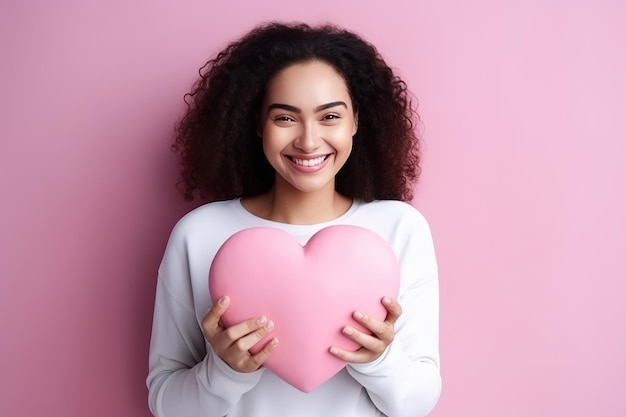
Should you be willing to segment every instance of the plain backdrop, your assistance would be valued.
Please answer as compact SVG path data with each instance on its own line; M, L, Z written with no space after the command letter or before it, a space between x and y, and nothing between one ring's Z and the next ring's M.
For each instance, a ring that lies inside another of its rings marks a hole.
M204 62L228 42L260 22L272 20L338 23L368 38L406 80L419 101L424 161L414 205L431 221L440 266L443 393L433 417L622 416L626 409L626 311L624 297L626 290L626 123L626 3L620 0L336 1L131 1L26 1L0 2L0 258L0 416L147 417L146 371L156 273L170 230L178 218L199 203L185 203L176 189L176 157L169 151L173 126L184 110L183 98Z

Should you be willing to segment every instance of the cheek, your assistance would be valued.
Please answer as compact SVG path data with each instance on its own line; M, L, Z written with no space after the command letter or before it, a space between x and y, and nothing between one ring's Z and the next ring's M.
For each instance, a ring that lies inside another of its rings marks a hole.
M288 142L285 138L285 132L277 129L265 128L262 133L263 133L262 139L262 145L265 156L270 162L279 159L282 152Z
M343 143L344 144L345 158L347 160L351 153L353 149L354 143L352 131L352 129L349 129Z
M335 131L332 136L337 147L345 148L347 147L351 149L352 148L353 138L352 128L347 126L338 131Z

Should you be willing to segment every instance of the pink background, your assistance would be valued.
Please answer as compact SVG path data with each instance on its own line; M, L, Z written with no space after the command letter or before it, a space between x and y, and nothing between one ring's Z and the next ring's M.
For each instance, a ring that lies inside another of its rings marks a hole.
M208 55L258 22L271 19L319 21L331 20L359 32L376 44L419 97L424 129L424 171L415 204L430 219L438 251L441 275L441 344L444 390L433 416L620 416L626 411L626 302L626 199L624 194L626 175L626 7L622 0L342 2L335 0L295 3L291 1L125 1L90 2L84 1L4 1L0 5L0 159L2 200L0 222L0 416L147 417L145 378L156 270L172 225L190 207L175 191L176 163L168 149L173 124L183 109L182 99Z

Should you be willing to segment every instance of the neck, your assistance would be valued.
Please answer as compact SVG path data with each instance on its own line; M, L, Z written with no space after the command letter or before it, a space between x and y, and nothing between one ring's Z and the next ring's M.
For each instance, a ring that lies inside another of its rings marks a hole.
M278 179L273 188L267 193L244 201L244 207L253 214L266 219L289 224L315 224L332 220L344 214L351 206L352 200L336 192L333 184L313 192L303 192L295 190Z

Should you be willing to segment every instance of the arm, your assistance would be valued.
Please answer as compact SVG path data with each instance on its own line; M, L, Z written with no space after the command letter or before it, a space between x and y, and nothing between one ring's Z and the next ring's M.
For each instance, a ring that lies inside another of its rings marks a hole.
M231 412L243 394L252 389L260 380L263 370L246 369L244 373L236 371L218 356L206 340L214 340L220 330L219 319L226 307L217 304L211 307L203 324L212 328L206 339L195 310L195 301L192 289L191 276L194 272L201 275L207 267L191 260L187 247L197 248L199 244L189 245L184 228L179 226L173 231L160 267L156 295L149 360L149 374L147 378L150 409L156 417L167 417L224 416ZM223 342L217 350L224 352L228 347L228 342Z
M150 371L147 379L150 409L156 417L199 416L226 416L238 402L243 394L253 388L260 379L262 370L251 373L236 372L232 369L214 353L212 349L206 347L203 335L193 311L173 297L160 278L158 283L149 364Z
M358 320L375 333L376 337L353 331L353 335L346 335L361 344L363 348L356 353L341 352L342 358L350 362L347 368L349 373L366 388L371 399L380 411L391 417L427 415L437 402L441 387L438 347L438 282L436 261L429 228L424 219L419 216L418 221L403 225L404 230L410 230L403 242L391 242L401 263L402 281L399 302L401 309L396 303L386 304L389 314L384 322L365 315L366 321ZM395 334L388 335L388 328L395 329Z
M403 307L405 322L404 326L396 326L396 337L379 358L369 363L359 364L353 363L348 366L348 372L366 388L374 404L384 413L390 417L411 416L426 416L438 401L441 386L438 355L435 341L430 334L418 334L420 327L425 333L429 326L425 321L414 318L414 314L419 314L427 316L433 313L432 306L419 305L425 302L428 293L437 293L435 288L415 288L408 294L401 297L400 302Z

